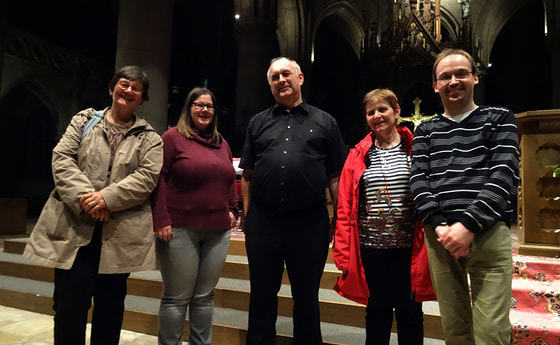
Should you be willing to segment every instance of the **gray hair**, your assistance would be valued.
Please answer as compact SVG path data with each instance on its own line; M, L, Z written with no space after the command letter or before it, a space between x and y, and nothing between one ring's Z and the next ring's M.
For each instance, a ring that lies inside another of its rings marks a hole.
M281 56L283 57L279 57L273 58L270 62L269 67L267 71L267 80L269 84L271 84L270 69L272 65L278 61L284 60L291 64L296 70L298 75L302 73L299 64L294 60L290 58Z

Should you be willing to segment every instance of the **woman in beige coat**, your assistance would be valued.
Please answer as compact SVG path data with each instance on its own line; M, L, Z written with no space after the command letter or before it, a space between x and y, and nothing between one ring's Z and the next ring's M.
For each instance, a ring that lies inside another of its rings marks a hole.
M124 309L124 299L126 295L126 282L130 272L154 268L155 262L151 207L148 197L156 185L163 158L161 138L147 122L133 113L148 98L149 80L145 71L136 66L126 66L116 72L108 86L113 105L101 111L87 109L74 116L61 139L53 151L52 165L55 188L48 199L32 233L24 255L55 269L54 311L54 344L84 344L88 310L93 297L94 305L92 320L91 344L118 344ZM98 116L98 122L92 121Z

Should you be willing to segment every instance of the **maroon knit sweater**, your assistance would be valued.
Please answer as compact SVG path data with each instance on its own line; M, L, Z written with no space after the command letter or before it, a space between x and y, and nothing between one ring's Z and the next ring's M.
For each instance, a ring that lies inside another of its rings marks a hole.
M232 163L232 155L228 143L224 140L219 144L215 145L210 143L204 138L197 135L192 139L188 139L178 132L176 128L171 128L163 134L164 152L164 161L158 184L151 197L154 229L160 228L168 225L199 229L229 230L230 225L229 210L237 216L237 196L235 182L235 173Z

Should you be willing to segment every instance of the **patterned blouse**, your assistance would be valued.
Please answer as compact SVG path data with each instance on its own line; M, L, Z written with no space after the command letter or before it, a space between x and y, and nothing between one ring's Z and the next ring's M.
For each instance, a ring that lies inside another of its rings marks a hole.
M368 154L366 165L367 167L360 181L360 201L358 221L358 225L360 232L360 246L378 249L398 248L411 247L414 228L414 206L409 183L411 160L404 146L400 144L390 149L383 149L372 146Z

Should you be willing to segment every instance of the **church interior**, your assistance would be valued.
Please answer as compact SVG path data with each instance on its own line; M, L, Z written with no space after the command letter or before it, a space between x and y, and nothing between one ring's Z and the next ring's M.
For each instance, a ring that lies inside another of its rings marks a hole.
M540 160L549 169L530 173L537 182L520 187L526 203L520 202L530 216L523 225L539 223L541 228L553 229L541 235L520 234L520 241L546 243L549 256L560 256L559 219L560 179L552 179L551 168L560 164L560 0L213 0L201 1L179 0L51 0L0 1L0 131L0 151L4 161L0 194L4 207L18 201L24 205L24 217L30 220L38 216L53 186L51 171L51 152L73 115L88 106L99 109L111 104L107 84L116 68L132 64L143 66L151 76L150 100L141 106L139 113L161 134L176 123L188 92L195 86L206 86L215 93L218 105L219 130L228 141L236 158L241 154L245 131L250 117L274 103L265 76L271 58L285 55L298 61L305 77L302 94L307 102L328 112L337 120L345 143L351 148L367 131L361 101L365 93L376 88L390 88L398 95L403 120L413 123L442 112L439 96L433 90L431 75L434 58L443 48L462 48L469 52L478 64L480 82L475 89L476 104L507 107L518 115L523 134L535 135L546 133L546 138L523 144L537 149L521 161L527 168ZM440 338L435 317L428 319L430 337ZM520 258L519 269L533 272L538 265L532 267ZM138 286L149 284L136 277ZM142 327L133 323L132 330ZM223 344L238 344L229 340Z
M265 76L270 59L281 54L298 60L305 76L303 90L305 101L329 112L336 118L346 143L352 147L366 131L361 108L361 97L372 88L385 87L395 90L401 104L403 119L414 114L428 116L438 113L442 108L431 84L431 67L436 53L447 47L460 47L470 52L476 59L480 72L475 98L478 103L505 106L517 113L534 110L559 108L560 104L560 71L556 63L560 54L560 6L557 1L500 0L482 1L456 0L386 0L382 1L346 0L259 0L209 1L167 0L159 2L121 0L44 2L31 0L18 2L3 1L1 5L0 102L0 124L6 133L1 146L8 165L20 168L2 172L6 180L13 181L0 187L0 195L29 198L31 211L36 213L52 186L44 182L50 179L50 153L73 113L88 107L100 108L108 104L107 82L115 68L129 63L146 67L152 78L151 100L142 106L141 114L160 132L176 124L186 93L195 86L205 85L215 93L220 107L220 131L230 143L235 157L240 154L245 128L250 117L273 103Z

